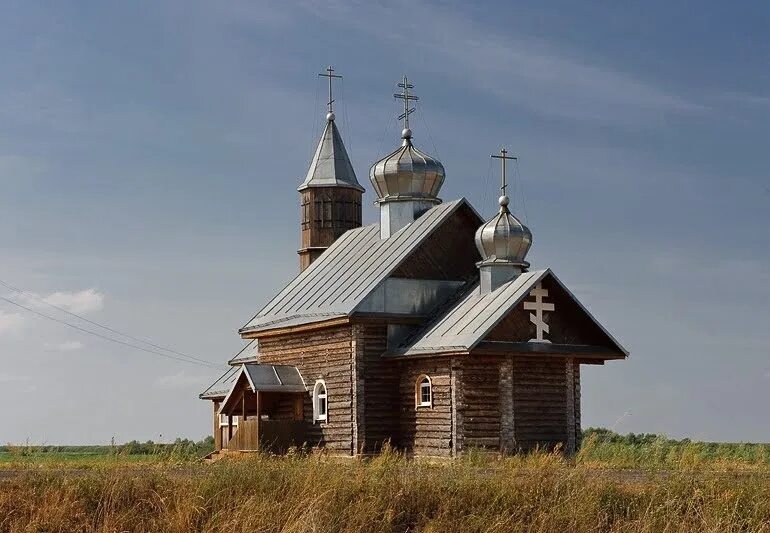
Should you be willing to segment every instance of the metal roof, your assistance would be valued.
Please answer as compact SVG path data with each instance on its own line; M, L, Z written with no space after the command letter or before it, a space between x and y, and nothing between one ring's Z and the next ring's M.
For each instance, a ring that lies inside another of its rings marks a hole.
M481 294L477 285L472 289L451 309L439 317L418 336L402 348L394 351L392 355L415 355L453 351L467 351L472 349L513 309L526 298L529 293L543 278L550 275L608 337L621 353L628 353L586 309L549 269L526 272L489 293Z
M253 391L273 391L296 392L306 392L306 387L299 371L295 366L281 365L253 364L243 364L242 369L246 376Z
M255 339L249 342L232 358L228 362L228 364L233 365L249 362L258 362L259 356L259 346L258 341Z
M241 333L271 329L288 325L316 322L336 317L349 316L379 284L383 282L394 270L462 205L471 205L463 198L458 200L437 205L416 220L387 239L380 239L379 223L347 231L315 261L292 281L251 320L241 329Z
M230 390L237 379L241 368L236 366L230 368L203 392L198 396L202 399L209 399L224 398Z
M300 191L312 186L324 187L337 186L357 189L363 192L364 188L359 184L338 129L333 118L328 120L319 142L305 179L298 189Z

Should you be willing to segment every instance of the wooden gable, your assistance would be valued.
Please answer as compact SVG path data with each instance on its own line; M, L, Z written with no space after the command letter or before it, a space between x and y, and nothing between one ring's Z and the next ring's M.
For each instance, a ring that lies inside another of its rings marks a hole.
M392 274L392 277L401 278L470 281L478 275L476 263L481 259L475 245L474 235L482 220L469 204L464 203L438 228L418 247L410 254Z
M599 347L624 354L624 350L616 342L560 283L551 275L547 275L540 282L527 296L512 309L505 316L488 334L482 341L517 343L529 343L537 338L537 316L533 319L531 315L537 315L534 309L537 298L534 293L538 287L547 291L547 296L541 298L547 310L542 312L542 319L549 329L541 336L552 345L569 346L586 346Z

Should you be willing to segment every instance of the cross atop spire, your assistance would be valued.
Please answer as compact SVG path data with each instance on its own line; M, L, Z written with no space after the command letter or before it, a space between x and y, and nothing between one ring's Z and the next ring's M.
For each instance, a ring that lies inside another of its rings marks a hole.
M330 120L334 120L333 109L333 105L334 101L332 94L332 82L334 78L342 79L342 75L335 75L332 66L328 66L326 70L327 74L321 73L317 75L323 77L328 77L328 99L327 106L328 114L332 116L326 118Z
M398 120L404 120L404 130L409 130L409 115L415 111L415 108L409 108L410 102L419 100L419 97L410 94L408 90L414 88L414 86L408 82L407 76L403 76L403 81L397 85L404 90L402 93L394 93L394 98L403 100L404 104L404 111L398 118Z
M506 195L506 190L507 186L506 179L506 160L515 160L519 159L515 156L507 156L508 151L504 148L501 148L500 155L491 155L492 158L496 158L501 160L502 173L501 174L501 193L504 198Z

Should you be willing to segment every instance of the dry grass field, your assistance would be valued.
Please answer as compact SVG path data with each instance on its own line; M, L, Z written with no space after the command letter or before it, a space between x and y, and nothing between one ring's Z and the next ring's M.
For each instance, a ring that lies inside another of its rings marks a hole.
M219 532L434 531L492 532L525 531L770 531L770 447L765 445L715 445L647 439L635 444L589 437L577 456L568 460L558 453L538 453L504 458L473 451L459 461L409 460L393 452L368 460L336 459L319 454L273 457L257 455L205 465L187 455L170 453L137 457L118 455L92 460L60 458L42 462L21 454L0 460L0 531L20 532L125 531L170 532L209 531Z

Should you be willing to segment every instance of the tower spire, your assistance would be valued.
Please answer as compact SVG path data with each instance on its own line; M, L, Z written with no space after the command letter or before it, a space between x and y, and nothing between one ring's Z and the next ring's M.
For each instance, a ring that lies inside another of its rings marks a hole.
M331 65L326 68L326 73L319 73L318 76L328 78L328 91L327 114L327 120L334 120L333 105L334 101L333 96L333 87L332 83L334 78L340 79L344 78L340 75L335 75L334 73L335 71Z
M301 197L301 247L299 251L301 271L305 269L316 259L340 236L346 231L361 226L362 211L361 202L364 189L359 183L335 121L333 87L333 80L343 78L335 73L334 67L330 66L318 76L328 78L328 94L326 124L319 140L305 179L298 189Z

